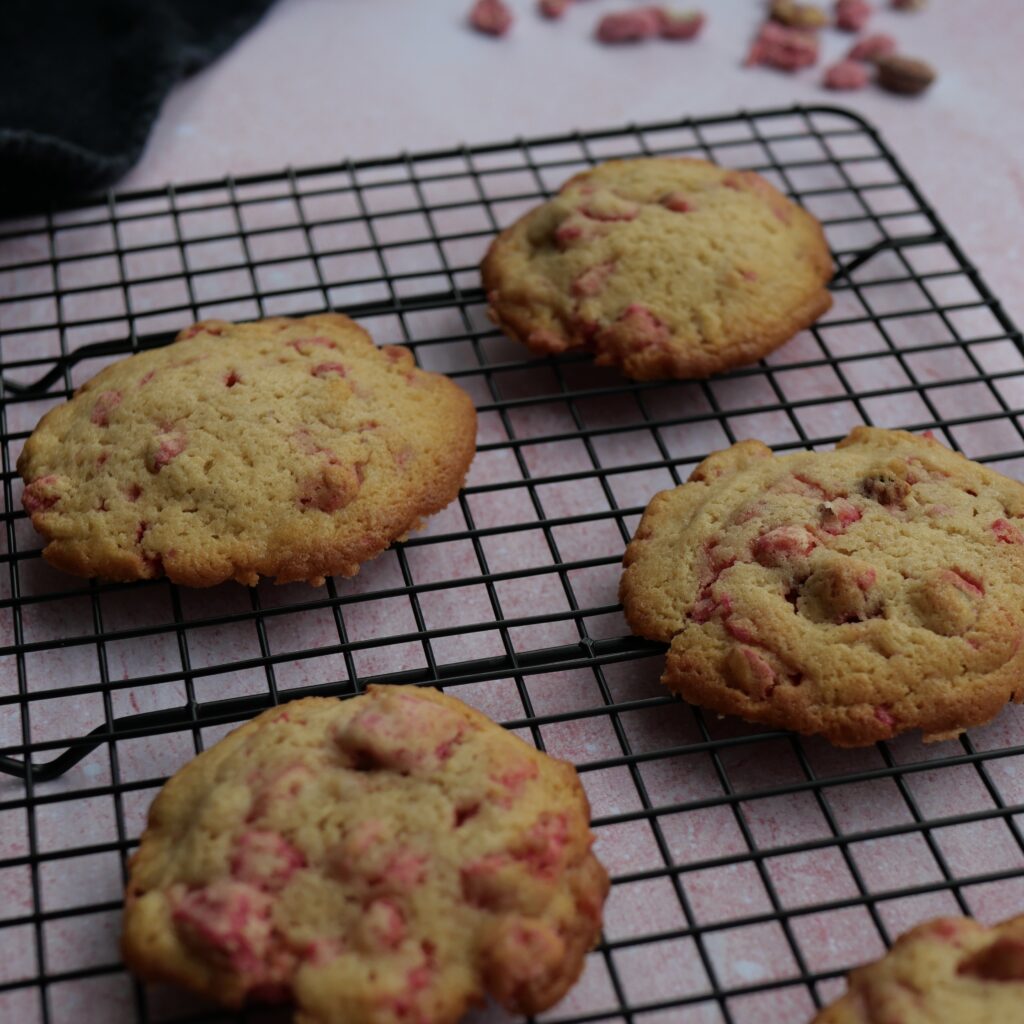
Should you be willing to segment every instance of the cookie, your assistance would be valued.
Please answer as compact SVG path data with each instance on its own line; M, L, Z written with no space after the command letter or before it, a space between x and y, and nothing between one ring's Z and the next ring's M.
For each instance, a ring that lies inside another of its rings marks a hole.
M994 717L1006 702L1024 699L1024 485L965 459L931 439L899 431L858 427L832 451L776 456L759 441L743 441L702 461L686 484L653 497L626 552L620 594L632 631L670 644L662 681L690 702L752 721L824 736L837 746L861 746L919 728L927 741L948 738Z
M209 586L231 579L254 586L260 576L322 584L326 575L349 575L455 498L475 452L476 415L469 397L446 377L417 369L407 348L375 346L368 334L345 316L327 314L298 319L278 318L240 325L208 320L183 331L172 345L141 353L108 366L40 421L17 462L26 484L22 500L34 526L48 541L42 555L55 566L77 575L133 581L165 575L178 584Z
M536 1013L556 1002L572 986L598 933L609 878L592 853L588 802L573 767L539 752L459 701L429 689L387 684L354 699L307 698L265 712L194 759L166 784L151 808L147 828L130 866L122 947L126 963L145 979L177 982L232 1008L249 1001L293 1002L298 1024L448 1024L489 994L513 1013Z
M849 973L847 994L817 1015L812 1024L961 1024L1020 1024L1024 1019L1024 914L989 929L968 918L940 918L918 926L900 937L885 957Z
M817 319L832 303L827 287L833 264L819 223L754 172L724 169L704 161L684 157L610 161L568 180L552 200L531 211L497 237L481 266L492 319L509 335L544 355L582 347L595 353L597 364L613 366L635 379L700 377L761 358Z

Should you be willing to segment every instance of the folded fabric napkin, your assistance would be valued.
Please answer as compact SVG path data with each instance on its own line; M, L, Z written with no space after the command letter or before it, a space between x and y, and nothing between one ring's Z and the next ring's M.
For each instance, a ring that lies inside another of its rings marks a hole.
M212 61L258 20L274 0L6 0L0 22L0 207L6 214L66 200L115 182L139 157L163 98L175 82Z

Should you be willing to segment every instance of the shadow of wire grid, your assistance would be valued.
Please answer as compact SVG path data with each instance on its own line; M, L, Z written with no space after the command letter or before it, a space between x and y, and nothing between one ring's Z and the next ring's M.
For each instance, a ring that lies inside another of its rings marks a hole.
M117 941L124 860L136 844L148 805L163 779L241 720L274 703L310 693L352 695L374 679L437 684L579 768L593 806L598 852L614 877L602 941L575 990L543 1020L699 1024L805 1020L842 989L841 975L924 917L970 911L986 921L1024 910L1024 713L1016 707L962 739L926 747L909 737L855 753L713 717L667 696L659 686L660 648L629 637L615 596L622 550L651 494L679 482L706 453L752 435L782 450L829 446L859 422L923 430L1010 475L1024 474L1024 367L1019 334L872 128L844 110L795 108L502 143L133 193L0 226L0 344L4 501L0 583L0 898L0 1020L35 1022L287 1020L277 1012L221 1013L178 993L135 985L119 964ZM448 373L474 396L480 415L479 451L464 493L424 531L365 567L357 578L307 586L183 590L159 581L129 586L80 581L49 569L21 506L15 459L39 416L115 357L167 341L195 318L302 314L331 308L349 312L381 342L410 344L421 366ZM762 363L707 382L633 384L580 358L536 359L488 325L476 266L495 232L597 159L679 153L755 169L822 218L839 267L832 312ZM476 1023L511 1019L491 1007L470 1016Z

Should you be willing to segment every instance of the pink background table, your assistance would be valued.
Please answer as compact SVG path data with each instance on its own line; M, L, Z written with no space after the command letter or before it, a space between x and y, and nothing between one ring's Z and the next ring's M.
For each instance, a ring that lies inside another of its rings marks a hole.
M872 25L939 67L940 79L927 96L913 101L877 91L835 95L820 88L821 67L793 76L739 66L760 16L754 0L721 0L709 6L710 22L698 42L607 48L589 38L596 18L629 0L581 0L561 23L545 23L521 0L514 34L502 41L478 37L462 24L467 0L284 0L220 62L175 89L164 108L142 159L121 186L139 188L455 145L802 103L847 105L873 122L1017 321L1024 322L1019 266L1024 219L1024 131L1017 107L1024 92L1024 22L1016 0L970 4L937 0L922 14L878 13ZM919 886L932 891L879 902L877 916L891 935L931 914L958 910L935 865L938 857L956 877L1001 877L964 887L968 908L987 921L1024 908L1024 858L1024 844L995 807L1024 801L1022 756L994 759L984 775L969 764L889 778L892 766L958 754L956 742L926 748L909 736L878 750L842 753L812 741L797 758L787 740L722 746L719 766L741 797L742 816L722 804L722 786L704 753L657 758L627 767L608 716L556 720L602 703L589 669L535 675L525 682L548 750L581 764L602 765L584 776L600 827L598 851L615 876L652 873L615 886L605 919L624 1000L642 1004L705 992L708 964L727 989L779 983L779 988L729 1000L734 1024L807 1020L814 1009L805 986L787 984L799 967L825 974L882 952L878 930L856 894ZM53 1024L134 1019L135 993L123 974L73 975L115 961L121 858L106 848L98 854L44 859L37 874L46 970L62 976L48 995ZM249 592L230 586L182 595L179 615L189 622L238 613L239 621L191 629L188 643L196 680L199 701L266 692L263 669L229 667L269 651L333 650L276 664L280 690L342 680L348 670L328 607L267 617L266 638L251 629ZM109 753L99 750L58 781L36 786L32 843L45 854L74 848L136 838L155 788L147 783L178 768L192 753L190 735L174 733L118 742L120 807L113 809ZM21 808L0 813L0 902L0 917L34 914L25 815ZM622 507L638 507L670 480L665 470L629 474L632 463L652 458L637 429L596 440L603 466L626 467L609 484ZM621 726L637 756L701 740L689 708L672 703L622 714ZM149 641L107 643L103 656L114 681L177 670L179 649L170 630ZM96 675L94 648L54 644L27 659L30 690L89 683ZM466 540L406 549L417 584L478 577L477 554ZM37 743L73 734L68 715L79 715L85 731L105 719L100 697L88 694L32 704L30 737ZM92 632L89 604L75 598L26 606L28 642ZM103 594L104 629L121 630L169 621L164 589ZM487 622L492 613L482 586L465 586L425 596L426 628ZM404 602L361 600L344 606L351 641L416 630ZM503 534L498 530L482 542L492 572L516 573L551 559L538 531ZM618 1004L605 960L594 953L582 982L555 1014L625 1020L602 1012ZM559 609L564 596L552 574L502 580L497 589L507 616ZM496 413L484 413L471 486L503 481L516 474ZM603 684L616 703L658 698L658 659L608 666ZM805 335L770 359L790 397L819 397L831 371L784 370L813 349ZM0 930L0 984L37 971L33 924ZM565 560L615 552L622 539L609 518L557 535ZM516 685L504 679L452 689L501 721L523 717ZM112 690L114 715L180 706L184 690L176 682ZM468 498L478 526L497 526L536 514L518 490ZM357 649L352 666L363 676L415 665L416 643ZM618 567L613 560L574 575L573 584L591 607L613 606ZM393 551L338 588L345 599L403 584ZM532 475L543 478L576 466L577 446L527 445L521 451ZM1024 743L1024 716L1013 709L971 737L979 752ZM520 439L572 429L563 407L513 409ZM436 639L433 651L445 662L500 653L490 633ZM637 1024L710 1024L724 1019L712 1001L636 1016ZM684 476L691 455L722 444L710 427L664 434ZM0 1020L30 1024L42 1019L35 989L0 990ZM527 650L574 642L571 621L522 626L516 636ZM699 926L713 926L699 950L692 935L633 946L636 935L685 929L678 892ZM586 506L582 490L541 486L547 516L567 516ZM1006 383L1009 403L1019 407L1024 363L1007 342L984 368L1022 371ZM758 384L752 380L711 385L723 409L743 411ZM310 599L306 588L260 586L261 607L278 611ZM48 594L76 584L32 561L22 582ZM772 899L788 908L851 898L846 908L774 921ZM155 993L148 1004L154 1019L181 1020L188 1004L172 993ZM28 431L52 399L10 406L8 430ZM0 746L23 741L18 708L0 706ZM635 410L617 399L579 408L626 425ZM888 827L896 834L860 842L845 860L833 837ZM687 805L659 818L659 846L640 806L640 782L653 806ZM991 397L955 393L935 400L947 418ZM430 523L426 538L466 529L455 505ZM877 771L872 780L819 790L801 780ZM721 858L723 864L684 872L677 890L663 872L667 853L676 867ZM913 817L976 816L923 835ZM767 440L787 443L786 425L768 415L755 424ZM842 433L841 412L822 407L816 434ZM622 635L622 618L609 612L591 626L600 637ZM824 65L849 48L849 36L826 32ZM715 740L752 733L740 724L712 722ZM543 367L522 380L523 396L548 386ZM908 421L883 403L869 410L878 422ZM752 859L748 852L803 844L811 849ZM488 338L499 358L520 359L518 347ZM0 696L13 693L9 659L0 665ZM10 611L0 613L1 643L11 644ZM7 335L2 339L4 359L26 356ZM450 332L444 309L423 331ZM50 314L43 303L22 315L41 324ZM33 545L30 525L17 522L19 545ZM832 978L819 987L826 999L843 987ZM730 929L721 922L760 917L760 923ZM793 785L783 797L757 796L762 790ZM0 779L0 803L20 791ZM13 288L31 292L34 280L15 276ZM102 912L75 914L86 902L106 905ZM75 384L98 367L76 365ZM98 796L60 800L93 786ZM447 358L442 350L422 349L427 360ZM854 387L878 384L866 370ZM382 341L396 325L382 317ZM971 453L968 429L955 437Z

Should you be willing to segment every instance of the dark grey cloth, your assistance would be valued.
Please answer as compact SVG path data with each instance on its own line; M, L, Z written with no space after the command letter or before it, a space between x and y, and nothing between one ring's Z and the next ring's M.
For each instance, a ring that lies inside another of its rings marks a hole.
M37 208L50 202L61 202L115 182L137 161L164 97L175 82L212 61L258 20L274 0L5 0L0 5L0 205L5 213Z

